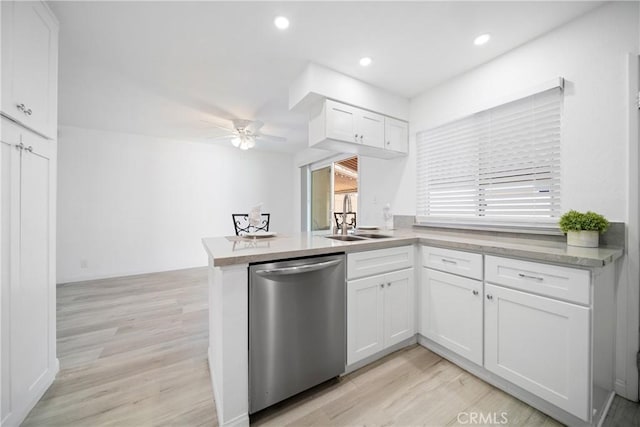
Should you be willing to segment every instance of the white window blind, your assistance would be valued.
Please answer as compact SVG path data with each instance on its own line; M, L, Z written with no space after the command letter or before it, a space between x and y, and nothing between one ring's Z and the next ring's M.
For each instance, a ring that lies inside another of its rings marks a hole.
M553 88L417 134L417 212L419 221L426 222L430 220L460 220L465 218L489 221L545 222L560 215L560 144L562 105L562 92L560 88Z

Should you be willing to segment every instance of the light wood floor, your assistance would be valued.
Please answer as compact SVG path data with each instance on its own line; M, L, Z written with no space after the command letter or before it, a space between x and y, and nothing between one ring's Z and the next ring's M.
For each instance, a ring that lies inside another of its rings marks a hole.
M205 268L61 285L58 289L58 352L62 369L52 386L25 421L26 426L201 426L216 426L217 422L206 359L207 347L207 273ZM538 411L498 390L420 346L412 346L342 378L324 384L253 416L251 424L263 426L423 425L428 426L461 425L467 413L500 414L505 411L509 425L550 426L558 424ZM633 413L624 406L624 399L616 399L617 420L637 422L638 412ZM631 426L619 422L608 418L605 426Z

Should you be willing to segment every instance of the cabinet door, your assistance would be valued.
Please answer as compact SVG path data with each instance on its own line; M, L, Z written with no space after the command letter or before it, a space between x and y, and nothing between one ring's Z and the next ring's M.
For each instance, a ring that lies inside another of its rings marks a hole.
M408 153L408 123L393 118L385 117L385 149L404 153Z
M384 300L384 346L388 347L400 342L411 337L415 334L414 306L415 302L414 287L414 269L408 269L386 274L385 277L386 284Z
M50 138L55 138L57 127L57 61L58 25L47 6L40 2L18 2L2 1L2 100L1 107L3 113L35 131Z
M0 195L1 199L0 222L0 275L1 294L0 298L1 306L1 361L2 365L1 378L1 395L2 401L0 412L3 422L10 416L13 410L11 395L11 375L12 371L11 358L11 291L12 275L16 274L12 262L16 257L12 257L11 253L18 248L17 234L12 226L15 217L14 212L19 213L18 206L11 201L19 199L17 194L19 178L19 172L20 152L15 147L19 142L19 134L6 135L12 126L2 119L2 132L0 146Z
M590 308L580 306L485 283L485 367L490 371L578 417L586 421L590 420L589 408L590 404L589 390L590 370L589 352Z
M359 142L356 129L357 108L329 100L326 100L326 137L332 139L351 142Z
M384 116L374 113L369 112L362 110L358 111L356 131L360 136L358 141L367 146L379 148L384 148Z
M423 268L423 274L421 286L421 320L420 333L433 341L481 366L482 366L483 318L482 282L425 268Z
M348 282L347 305L347 364L352 364L384 349L383 324L384 307L383 300L385 281L384 275L380 275L351 281Z
M28 149L22 150L20 157L19 242L17 277L11 284L11 329L12 399L24 405L35 401L50 383L55 367L55 293L54 268L52 252L54 232L52 218L55 186L51 143L33 135L24 133L21 140Z

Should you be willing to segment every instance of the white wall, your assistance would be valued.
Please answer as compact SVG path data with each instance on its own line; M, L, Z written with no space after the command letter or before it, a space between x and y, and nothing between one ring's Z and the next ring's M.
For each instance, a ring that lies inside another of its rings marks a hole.
M618 304L616 366L616 392L636 401L638 397L638 381L635 360L638 338L638 219L631 195L637 192L637 162L628 160L638 139L629 130L638 124L632 104L635 93L630 94L630 79L637 79L637 58L640 40L638 2L616 2L601 7L549 33L471 71L456 77L412 99L410 114L410 154L408 158L389 161L366 159L361 160L361 207L375 223L382 203L391 203L394 213L412 215L416 214L415 133L476 112L496 100L521 92L557 77L564 77L566 83L563 118L561 162L562 172L562 210L595 210L615 221L622 221L628 224L627 236L628 254L618 265L616 282ZM635 55L636 67L629 67L628 53Z
M148 272L161 271L206 265L207 260L200 238L235 234L230 214L246 212L257 202L264 202L264 211L272 214L270 230L290 234L293 230L294 189L293 158L289 155L250 150L246 152L230 147L62 126L59 131L58 150L58 218L57 283ZM86 268L81 267L82 260L86 260Z
M500 57L424 93L411 101L410 122L411 128L410 155L399 181L398 192L379 196L393 201L396 213L414 215L416 186L415 169L415 133L473 113L494 99L499 99L560 76L566 78L562 142L562 209L595 210L614 220L626 221L626 167L627 129L625 125L628 115L625 97L628 90L626 56L628 52L638 52L638 5L635 1L605 5L550 33L532 41ZM379 182L372 182L370 186L376 188ZM379 180L386 180L387 176L379 176Z

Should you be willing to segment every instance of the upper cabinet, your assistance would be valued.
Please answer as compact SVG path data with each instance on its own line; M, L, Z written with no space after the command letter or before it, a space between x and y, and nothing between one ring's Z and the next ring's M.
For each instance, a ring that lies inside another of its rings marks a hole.
M58 22L44 2L15 2L1 1L2 12L2 89L1 114L50 139L56 139L57 126Z
M388 117L385 117L385 149L403 153L408 153L408 123L406 122Z
M367 155L372 157L387 158L399 157L408 154L408 123L389 117L352 106L327 99L315 108L310 114L309 133L309 143L311 147Z

